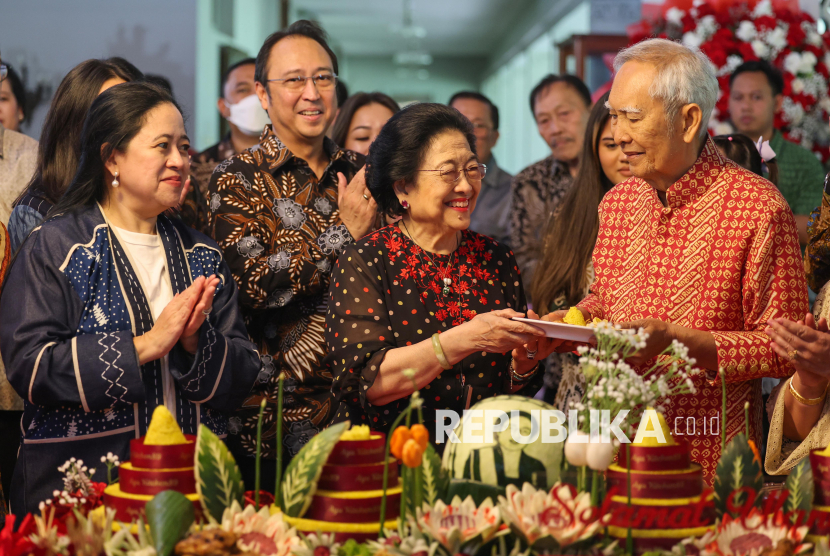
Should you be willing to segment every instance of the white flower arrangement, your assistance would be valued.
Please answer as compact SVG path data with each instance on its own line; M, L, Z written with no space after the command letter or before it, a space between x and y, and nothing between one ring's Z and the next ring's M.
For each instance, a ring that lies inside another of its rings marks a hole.
M696 361L689 356L688 348L676 340L656 358L651 367L641 374L625 361L636 352L645 347L648 334L642 330L621 329L606 323L599 323L595 328L597 347L579 347L579 363L587 381L585 394L581 402L572 403L571 408L579 411L578 424L583 432L588 432L588 418L590 410L609 410L612 417L625 410L629 412L623 421L622 431L629 434L640 421L646 407L657 407L664 398L677 395L697 393L693 378L700 372L692 368Z

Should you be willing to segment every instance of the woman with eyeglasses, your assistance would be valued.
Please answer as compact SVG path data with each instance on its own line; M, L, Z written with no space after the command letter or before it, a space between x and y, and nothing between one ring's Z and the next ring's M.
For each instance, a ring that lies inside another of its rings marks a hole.
M347 419L385 432L405 405L415 386L421 391L425 425L433 431L436 409L451 409L459 412L476 402L495 395L509 393L535 394L541 382L539 363L551 349L541 329L510 319L525 316L526 304L518 267L510 250L487 237L468 230L486 168L477 161L472 124L456 110L444 105L423 103L402 110L386 123L370 149L366 173L367 185L383 214L402 217L400 221L371 234L346 248L333 272L326 325L326 338L330 352L327 358L334 378L333 387L337 403L335 421Z

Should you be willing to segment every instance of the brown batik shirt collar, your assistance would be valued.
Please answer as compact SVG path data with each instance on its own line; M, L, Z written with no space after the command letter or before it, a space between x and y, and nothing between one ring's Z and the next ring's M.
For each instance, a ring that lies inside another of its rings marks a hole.
M261 134L259 144L256 148L266 147L273 152L277 153L275 160L270 168L271 173L275 173L280 168L292 159L297 163L308 166L307 161L293 154L288 148L273 131L271 125L267 125ZM330 161L320 180L321 182L330 169L335 163L346 156L346 151L341 148L329 137L325 137L323 143L324 152L328 155Z

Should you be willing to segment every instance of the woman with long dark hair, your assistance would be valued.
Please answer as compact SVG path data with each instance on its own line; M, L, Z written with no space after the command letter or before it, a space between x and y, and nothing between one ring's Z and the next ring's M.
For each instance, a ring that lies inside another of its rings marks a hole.
M189 144L181 113L168 91L140 81L107 89L92 103L82 132L80 161L73 183L45 220L26 240L12 263L0 299L0 346L9 382L24 399L23 438L11 494L12 509L18 516L33 511L62 484L56 468L72 456L93 463L109 452L127 460L129 440L145 434L155 407L165 404L186 434L195 434L200 423L221 435L227 430L226 412L236 409L247 396L260 369L260 359L249 339L239 312L235 282L215 242L163 213L180 202L189 171Z
M591 259L599 227L598 207L604 195L615 185L631 176L626 157L614 141L609 111L605 106L608 97L608 92L594 104L587 124L580 169L571 188L549 219L544 230L542 251L530 290L536 312L541 315L574 305L586 296L593 277ZM570 354L553 353L549 358L545 376L546 400L565 412L568 408L568 400L581 398L584 382L578 374L575 357Z
M400 111L399 105L389 96L379 92L366 93L366 91L354 94L345 101L340 109L332 130L332 139L339 146L345 149L354 151L367 156L370 146L379 133L384 124L395 114Z
M12 252L16 251L31 230L40 223L52 206L58 202L75 174L80 156L80 139L85 117L91 105L100 93L117 84L139 80L144 76L135 66L122 58L115 57L106 60L92 59L83 62L72 69L63 79L54 96L44 123L39 145L37 167L32 180L15 202L8 225Z

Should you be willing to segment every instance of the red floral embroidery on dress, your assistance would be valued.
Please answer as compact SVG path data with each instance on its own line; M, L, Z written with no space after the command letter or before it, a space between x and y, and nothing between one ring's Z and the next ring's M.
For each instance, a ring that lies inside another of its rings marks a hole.
M403 263L397 275L391 276L393 285L403 287L404 280L412 278L418 286L422 304L432 295L436 305L441 308L434 315L439 322L451 321L452 326L461 324L475 317L477 312L468 308L468 299L479 299L483 305L487 303L485 287L492 277L490 272L480 267L480 262L492 260L492 253L485 251L486 245L484 238L462 231L462 243L453 255L443 255L428 254L397 229L389 227L372 234L367 239L367 243L374 246L381 244L389 250L388 257L394 264L399 261ZM447 296L443 296L444 278L452 279L451 293ZM431 263L434 259L438 269Z

